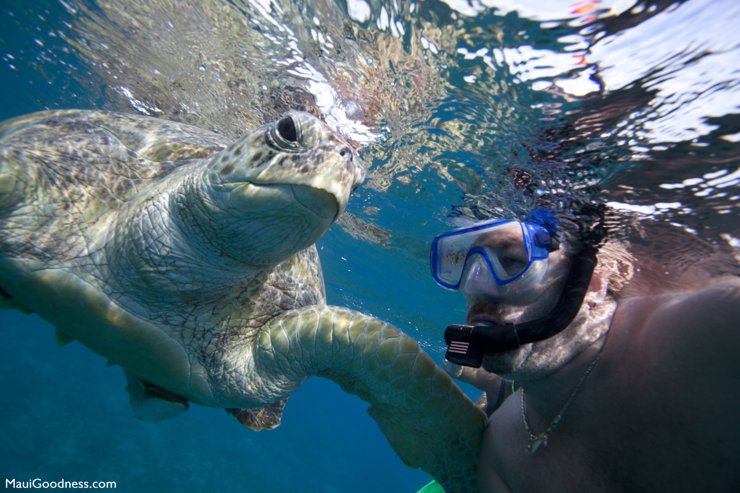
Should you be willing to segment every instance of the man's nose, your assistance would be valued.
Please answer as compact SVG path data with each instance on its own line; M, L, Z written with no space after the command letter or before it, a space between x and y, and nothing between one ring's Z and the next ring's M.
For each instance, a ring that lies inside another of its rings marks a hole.
M481 245L497 258L503 269L510 275L514 275L526 266L527 260L527 253L522 239L507 235L506 237L493 238Z

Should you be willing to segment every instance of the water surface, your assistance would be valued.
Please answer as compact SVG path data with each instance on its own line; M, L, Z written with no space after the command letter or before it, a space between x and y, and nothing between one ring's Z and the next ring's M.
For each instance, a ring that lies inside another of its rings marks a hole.
M352 198L348 215L319 242L330 303L362 310L398 325L441 361L443 326L464 317L462 299L435 287L428 274L428 243L436 233L463 219L520 214L541 205L566 209L579 199L610 204L614 234L635 237L651 221L738 255L738 139L738 59L740 4L733 1L566 1L448 0L443 2L215 0L36 1L9 0L0 4L0 119L42 109L77 107L126 111L185 121L235 137L291 107L312 110L355 143L370 167L369 181ZM281 428L261 433L247 432L221 410L196 407L168 423L138 423L129 410L122 373L76 343L57 348L51 327L34 316L2 311L1 391L0 470L9 479L116 480L123 491L413 491L429 478L402 465L365 411L365 404L324 380L311 380L290 399Z

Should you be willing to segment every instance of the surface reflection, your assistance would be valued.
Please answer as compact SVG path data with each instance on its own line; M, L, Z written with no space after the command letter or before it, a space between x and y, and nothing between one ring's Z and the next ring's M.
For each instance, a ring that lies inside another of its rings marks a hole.
M396 2L389 1L209 0L195 4L175 0L65 1L37 8L38 25L25 27L29 39L8 41L2 68L42 107L90 107L137 112L191 123L235 137L293 107L313 112L354 142L372 169L341 223L345 233L407 260L420 277L424 275L429 238L458 218L484 218L496 215L524 216L534 206L554 206L565 210L578 201L603 201L616 210L615 235L645 217L673 225L736 251L738 239L738 106L737 59L740 36L733 27L740 15L740 5L731 1L665 1L591 0L548 2L495 0ZM47 92L35 91L30 84L50 86Z

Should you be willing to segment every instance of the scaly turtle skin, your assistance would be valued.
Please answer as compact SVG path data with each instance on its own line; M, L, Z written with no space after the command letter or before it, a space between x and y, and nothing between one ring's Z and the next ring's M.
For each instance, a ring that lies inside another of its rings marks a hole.
M328 377L373 405L369 411L404 461L411 466L424 468L451 491L474 491L478 447L484 416L413 341L391 326L357 312L326 305L322 275L314 243L344 210L351 191L364 180L365 170L350 146L310 114L294 112L231 143L218 134L182 124L141 116L70 110L38 113L0 123L0 306L35 312L53 324L65 339L76 339L126 370L132 404L138 417L151 420L167 418L185 410L190 402L227 409L246 425L258 429L278 426L285 399L310 375Z

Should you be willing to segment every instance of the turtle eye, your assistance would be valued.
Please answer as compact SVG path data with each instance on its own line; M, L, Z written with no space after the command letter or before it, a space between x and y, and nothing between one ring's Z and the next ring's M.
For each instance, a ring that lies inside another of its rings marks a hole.
M286 152L298 152L302 150L303 146L301 140L301 133L293 117L289 116L285 116L272 126L268 132L269 142L276 150Z
M287 141L292 142L297 142L298 138L294 120L289 116L288 116L281 119L277 124L277 129L278 135Z

